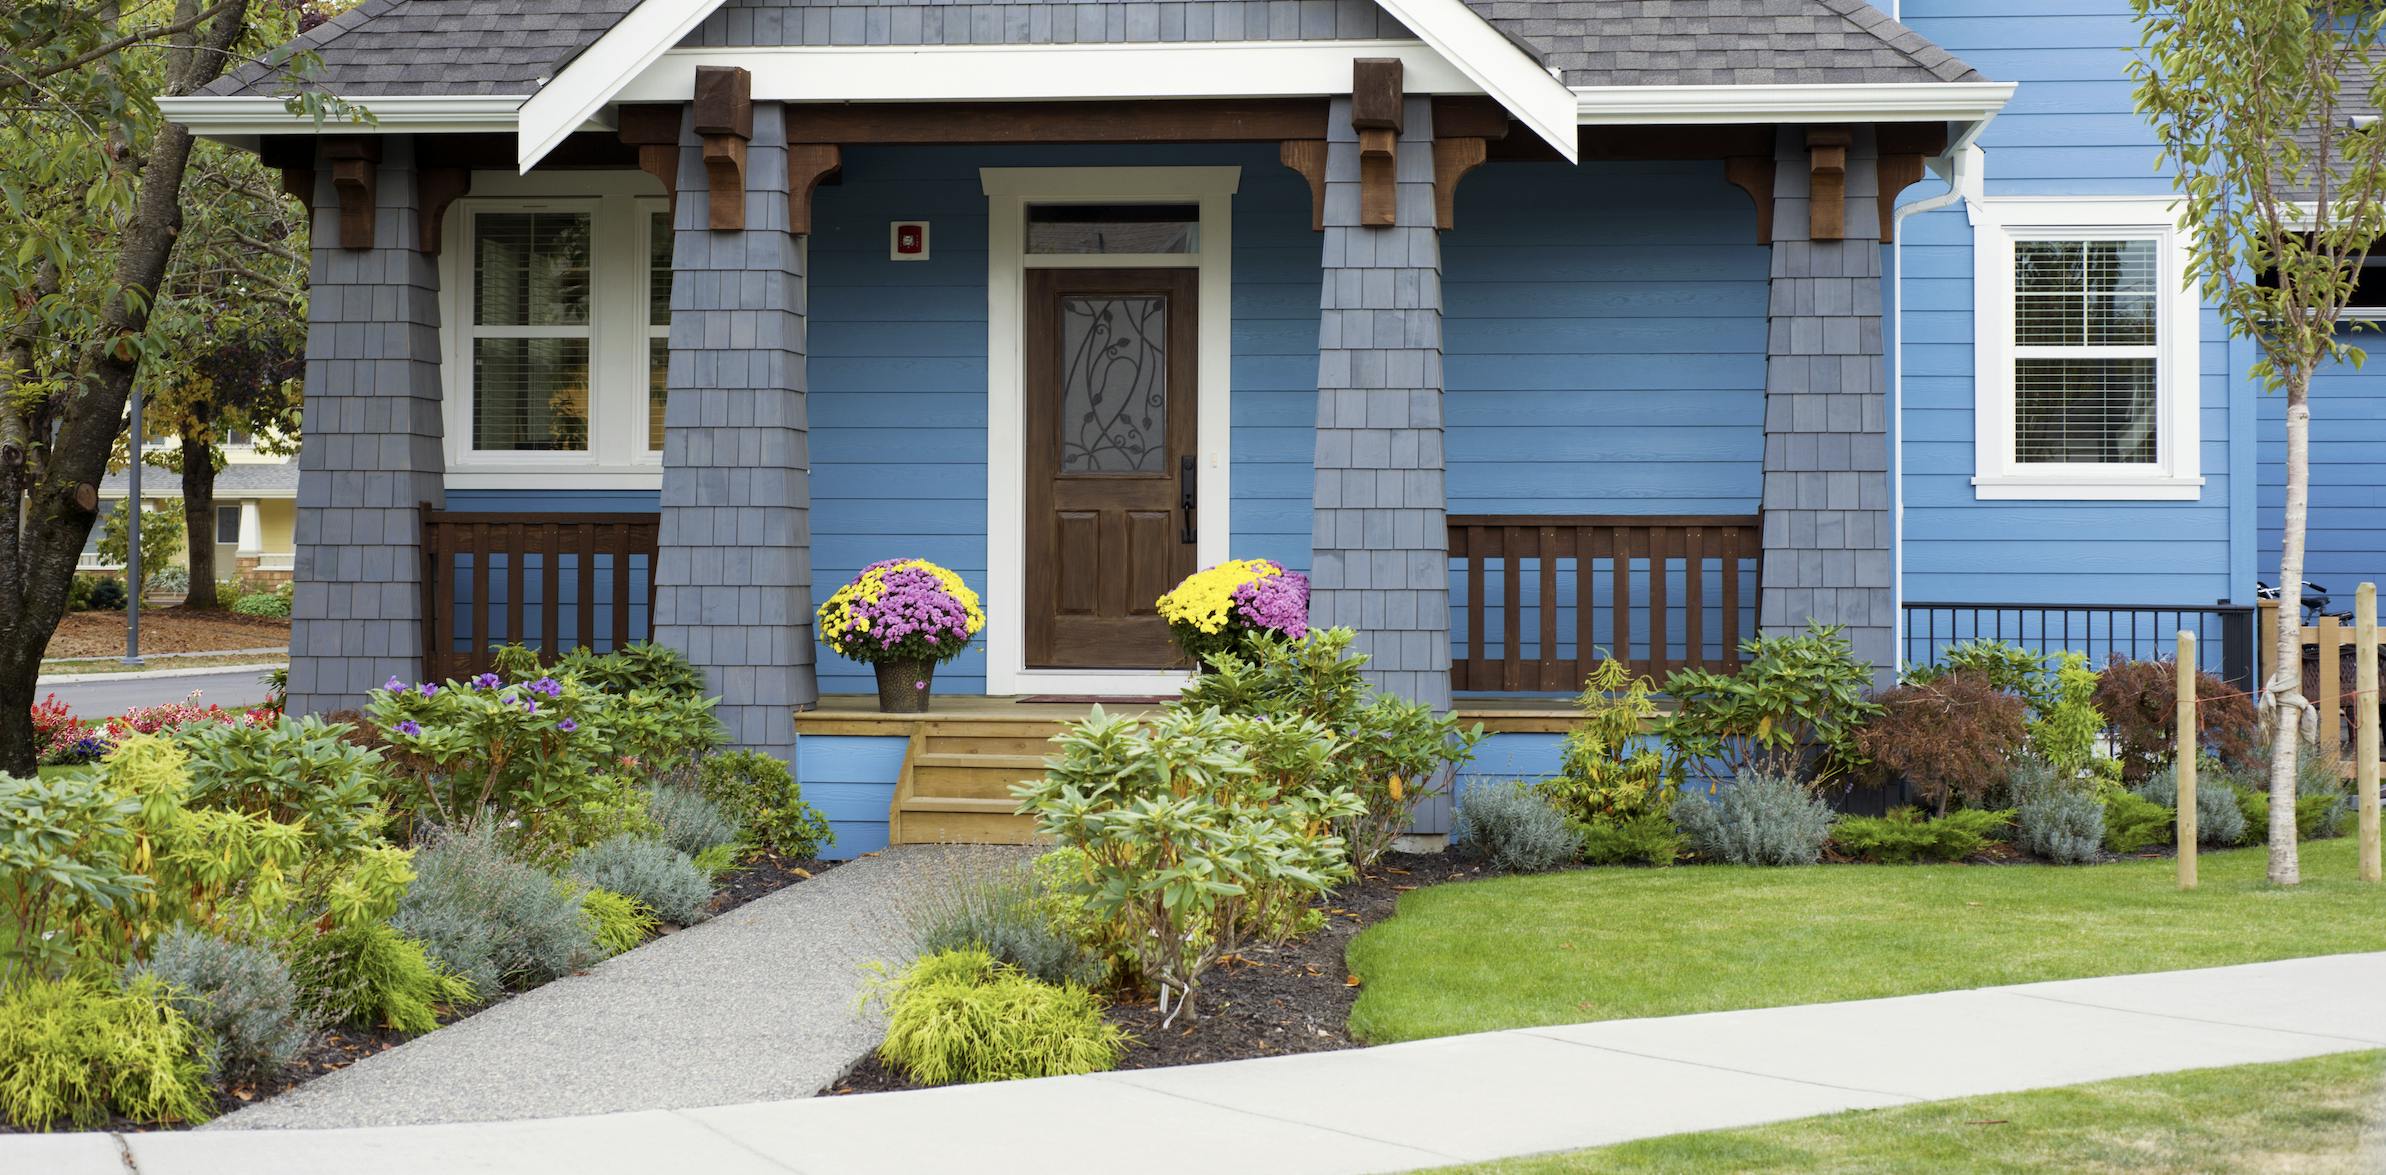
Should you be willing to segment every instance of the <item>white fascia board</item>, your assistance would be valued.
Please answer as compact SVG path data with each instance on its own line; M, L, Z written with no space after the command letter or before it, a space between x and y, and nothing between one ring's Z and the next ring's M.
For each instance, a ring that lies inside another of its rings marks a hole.
M1570 162L1579 161L1575 95L1552 72L1460 0L1377 0L1378 5L1468 77Z
M371 113L374 122L326 121L320 124L289 109L287 98L276 96L188 96L159 98L158 105L165 117L202 137L302 133L351 134L396 133L458 133L512 129L525 96L349 95L345 99Z
M1469 77L1419 41L1377 41L1093 44L968 46L773 47L670 49L614 96L621 102L687 102L698 66L729 66L749 70L754 100L779 102L1100 101L1311 96L1349 91L1355 59L1393 57L1403 61L1406 89L1419 94L1482 94Z
M723 0L643 0L519 107L518 164L524 174L617 95L623 86L679 42L717 8Z
M1736 85L1572 87L1581 125L1849 122L1980 122L1999 113L2018 88L2013 83L1902 83L1877 85Z

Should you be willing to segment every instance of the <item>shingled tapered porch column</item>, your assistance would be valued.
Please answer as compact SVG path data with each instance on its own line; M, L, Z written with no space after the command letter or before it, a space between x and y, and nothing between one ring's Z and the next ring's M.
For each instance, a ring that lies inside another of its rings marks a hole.
M711 182L693 126L684 133L674 218L675 247L654 635L657 642L681 650L704 671L733 744L791 758L794 752L793 710L818 700L812 637L803 254L789 228L786 140L782 106L756 102L744 168L743 229L711 230Z
M1434 204L1431 100L1409 97L1396 152L1397 206L1392 226L1362 227L1360 150L1347 99L1336 99L1329 112L1315 454L1312 624L1355 628L1357 649L1370 657L1365 676L1378 688L1446 710L1451 700L1443 444L1441 274ZM1419 813L1417 832L1446 832L1449 802L1438 797Z
M1815 158L1808 128L1790 127L1778 137L1770 294L1763 491L1763 561L1760 624L1766 633L1796 633L1811 620L1843 626L1857 657L1872 664L1884 684L1896 671L1886 436L1887 414L1877 156L1869 128L1846 132L1840 239L1815 240L1812 198Z
M330 157L319 157L313 170L311 289L305 377L306 442L300 454L287 706L293 715L358 708L368 691L393 676L413 682L422 672L420 503L444 504L444 472L438 260L418 251L415 147L410 137L376 137L379 161L347 164L371 168L373 183L363 186L373 210L370 248L343 248L341 200Z

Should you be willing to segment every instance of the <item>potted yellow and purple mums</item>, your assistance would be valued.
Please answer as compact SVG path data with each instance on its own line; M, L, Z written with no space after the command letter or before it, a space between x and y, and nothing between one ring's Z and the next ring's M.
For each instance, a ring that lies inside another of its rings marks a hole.
M818 640L847 658L874 666L883 713L920 713L928 711L930 685L936 664L958 657L986 622L979 598L954 572L923 559L907 558L875 562L829 597L817 610Z
M1217 652L1238 651L1252 633L1266 632L1297 640L1307 636L1309 580L1270 559L1232 560L1196 572L1155 602L1160 616L1168 622L1173 640L1192 658L1197 671L1206 666L1208 656Z

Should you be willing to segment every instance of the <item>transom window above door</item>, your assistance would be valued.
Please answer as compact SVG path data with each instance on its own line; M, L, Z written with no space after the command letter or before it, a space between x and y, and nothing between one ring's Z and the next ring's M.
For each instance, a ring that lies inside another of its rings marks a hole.
M1026 253L1031 256L1144 256L1188 255L1200 252L1200 209L1196 203L1106 203L1102 204L1031 204L1027 211Z

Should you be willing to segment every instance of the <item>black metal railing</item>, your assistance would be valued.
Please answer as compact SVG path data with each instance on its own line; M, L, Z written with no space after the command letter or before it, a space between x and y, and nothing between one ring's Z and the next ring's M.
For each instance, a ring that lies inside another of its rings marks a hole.
M2253 605L2145 605L1907 602L1904 606L1903 662L1914 666L1936 664L1949 646L1969 640L2000 640L2040 654L2076 650L2097 666L2116 656L2130 659L2172 658L2180 631L2195 633L2198 668L2250 692L2256 688L2256 614Z

